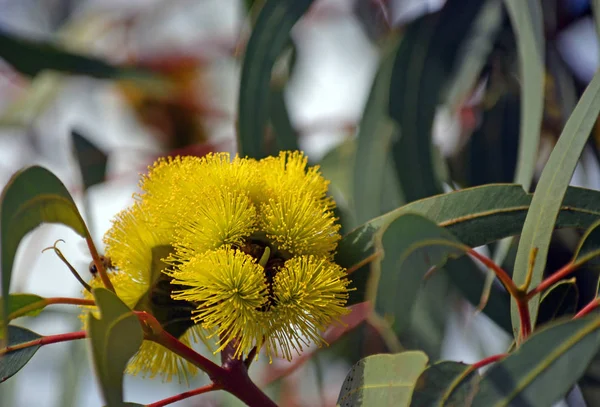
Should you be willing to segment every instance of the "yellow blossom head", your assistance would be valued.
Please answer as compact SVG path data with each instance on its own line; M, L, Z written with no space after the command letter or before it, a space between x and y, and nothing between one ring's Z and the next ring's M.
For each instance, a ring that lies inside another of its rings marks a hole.
M265 344L268 356L281 355L288 359L310 342L322 343L319 332L346 312L344 306L348 296L348 282L345 271L331 261L340 236L337 221L333 213L334 203L327 195L328 181L323 178L317 167L309 167L307 158L300 152L282 152L279 156L256 160L229 156L225 153L210 154L203 158L181 157L159 160L140 183L141 191L133 208L121 216L107 235L107 250L118 270L147 285L133 307L151 312L160 320L167 320L176 315L218 337L218 352L230 344L235 349L233 357L240 357ZM170 295L169 309L153 307L152 294ZM171 372L180 364L147 356L151 363L162 364ZM135 224L143 219L143 230Z

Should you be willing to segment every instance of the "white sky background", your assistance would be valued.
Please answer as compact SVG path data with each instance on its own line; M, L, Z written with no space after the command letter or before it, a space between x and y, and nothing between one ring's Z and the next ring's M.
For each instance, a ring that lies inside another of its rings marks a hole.
M131 194L135 191L139 173L149 164L148 151L160 151L152 136L135 121L109 83L78 78L68 80L56 99L29 129L0 129L0 184L4 184L13 172L26 165L39 164L51 169L67 186L81 205L83 197L78 192L80 180L70 146L69 133L73 126L78 127L104 150L111 152L108 177L116 180L93 188L89 195L94 236L99 246L113 215L131 202ZM293 122L300 129L316 123L359 120L378 62L378 52L367 39L357 21L347 12L338 17L299 23L293 34L298 47L297 74L289 84L286 95ZM59 246L65 255L84 276L89 260L85 242L64 226L43 226L22 242L13 276L12 291L35 293L44 296L79 296L80 286L52 252L39 253L60 238L67 242ZM235 36L240 13L234 0L206 0L195 2L177 0L169 8L167 24L161 11L148 15L138 29L141 36L135 46L148 52L179 47L186 48L209 36ZM60 406L63 386L58 377L64 366L72 368L82 364L82 383L75 406L101 406L101 399L88 366L81 360L87 357L81 343L74 348L66 344L49 345L40 349L29 364L12 379L0 386L0 405L7 407L12 393L17 406ZM479 335L466 335L465 326L473 327L481 323L485 332L494 329L482 316L467 323L458 316L452 320L443 357L470 362L481 359L477 344L469 343L468 339ZM235 113L239 70L234 60L223 58L209 74L219 105ZM168 384L128 377L125 381L126 400L148 404L183 390L174 383ZM0 24L33 34L43 33L48 28L8 0L0 0ZM77 318L67 318L50 310L34 320L26 321L27 326L41 334L60 333L79 328ZM316 160L345 137L342 131L329 128L308 134L301 146ZM394 21L406 20L408 14L439 7L443 1L397 0L399 7L391 14ZM108 10L127 4L126 8L147 7L148 1L96 1L85 3ZM233 122L221 122L214 125L214 137L219 140L231 140L235 131ZM336 398L347 367L338 366L330 372L332 399ZM15 91L14 86L0 78L0 110ZM349 0L328 0L321 3L348 10ZM98 38L99 48L107 48L118 34L107 33L106 38ZM501 342L483 350L488 354L504 351ZM37 141L37 151L28 147L22 142L25 137ZM200 405L198 399L178 403L173 406ZM308 395L304 405L315 405ZM474 340L489 343L489 337Z

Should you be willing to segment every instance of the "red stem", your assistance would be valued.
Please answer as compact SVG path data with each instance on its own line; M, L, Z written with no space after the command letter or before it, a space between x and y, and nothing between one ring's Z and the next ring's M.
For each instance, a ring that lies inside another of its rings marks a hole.
M593 300L589 303L574 316L574 318L579 318L583 317L587 315L599 307L600 307L600 299L598 298Z
M521 295L519 288L515 284L510 276L498 265L494 261L472 249L470 249L467 253L481 262L493 271L497 277L505 287L510 294L516 299Z
M578 265L572 262L571 262L564 266L555 273L550 276L544 280L536 287L529 292L526 297L528 300L549 288L556 283L573 272L577 269Z
M146 405L146 407L161 407L183 400L187 398L217 390L222 388L212 382L211 384L189 391L181 393L177 395Z
M62 334L45 336L31 341L20 343L16 345L12 346L8 346L3 349L0 349L0 356L19 350L34 346L42 346L50 344L74 340L83 339L87 336L85 331L79 331L77 332L73 332Z
M516 301L520 318L521 338L523 341L527 339L531 333L531 322L528 304L528 300L521 298L517 298Z
M243 360L230 358L228 356L228 347L221 352L222 359L224 363L222 367L215 364L178 340L164 330L154 331L154 335L150 339L166 347L178 355L189 361L207 373L216 386L230 393L251 407L277 407L277 405L264 394L249 377L247 368ZM138 315L155 329L158 322L151 316L145 313L138 313Z
M470 366L469 371L470 372L476 370L477 370L488 365L492 363L494 363L504 358L509 355L504 353L505 354L499 354L488 357L477 362Z

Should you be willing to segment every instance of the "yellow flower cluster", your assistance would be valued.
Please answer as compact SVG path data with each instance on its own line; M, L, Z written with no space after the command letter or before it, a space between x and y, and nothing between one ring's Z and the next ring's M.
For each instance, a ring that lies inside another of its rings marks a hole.
M247 355L253 347L264 348L267 356L282 356L290 360L294 351L299 352L310 343L324 343L318 333L345 313L349 282L344 269L332 262L333 254L340 237L333 210L335 203L327 195L328 182L321 175L317 167L308 167L307 158L300 152L283 152L279 156L257 160L235 157L232 161L227 153L211 154L202 158L182 157L158 160L141 182L142 193L138 195L136 204L119 215L104 239L115 270L110 275L118 294L133 308L151 312L171 334L189 342L199 338L217 338L217 352L232 344L237 358ZM167 356L153 344L144 347L130 365L129 371L171 376L183 369L194 370L175 355ZM171 324L176 319L183 323Z

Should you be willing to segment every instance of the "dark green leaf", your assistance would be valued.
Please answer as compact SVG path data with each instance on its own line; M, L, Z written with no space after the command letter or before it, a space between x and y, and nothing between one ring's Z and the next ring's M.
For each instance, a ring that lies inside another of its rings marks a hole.
M3 382L17 373L20 369L26 365L40 347L40 345L36 345L8 353L0 357L0 383ZM42 336L34 332L24 328L12 325L8 325L8 346L12 346L42 338Z
M543 14L540 0L504 0L516 36L519 55L521 91L521 127L520 132L519 155L515 177L515 183L523 185L524 189L529 190L533 176L537 159L544 102L544 82L545 78L544 55L545 45L543 29Z
M600 347L600 320L597 316L583 318L554 324L536 333L506 358L492 366L479 383L479 390L474 399L472 407L514 406L545 407L550 406L565 395L584 373L592 358Z
M418 378L425 368L428 361L427 356L422 352L414 351L390 355L385 354L370 356L360 361L352 367L343 384L337 403L340 407L357 407L361 406L396 407L409 406L412 394Z
M261 158L266 155L265 142L265 133L270 114L269 110L270 106L269 98L271 90L270 84L272 69L277 59L288 43L291 29L312 4L313 0L268 0L261 10L247 45L242 67L241 80L239 96L239 123L238 127L240 155L256 158Z
M65 73L85 75L103 79L155 79L151 73L132 68L114 66L99 59L73 53L65 50L56 45L46 42L36 41L15 36L4 31L0 31L0 57L23 75L34 76L44 70L53 70Z
M384 188L385 172L390 169L386 163L391 163L391 156L389 150L393 137L397 130L394 122L390 120L386 111L389 101L390 79L394 60L395 52L391 52L383 61L373 84L359 127L356 144L353 175L353 202L356 219L359 224L380 215L382 211L382 203Z
M293 151L299 149L298 144L296 131L294 129L289 114L283 91L282 89L272 89L270 97L270 114L271 120L276 136L276 145L280 151Z
M106 403L111 406L123 405L123 373L129 360L139 349L143 340L143 332L138 319L126 305L112 292L103 288L93 289L94 296L100 310L101 315L100 319L95 318L92 313L88 313L88 328L94 365Z
M513 277L516 284L520 285L529 280L532 287L538 285L543 278L552 232L555 227L568 186L580 156L600 111L600 73L597 73L589 84L568 121L551 154L539 180L523 228L518 248ZM539 295L528 302L532 321L536 320L539 304ZM515 302L511 301L511 315L514 327L519 333L520 321ZM530 262L530 254L537 249L537 254L530 280L527 276Z
M412 398L411 407L424 407L433 406L437 407L442 405L455 406L469 405L466 402L469 396L474 390L475 386L470 384L474 384L472 379L478 376L475 372L467 372L471 365L450 361L443 361L429 366L420 376L417 382ZM465 383L455 392L459 383Z
M72 130L71 133L76 156L82 177L84 188L85 190L94 185L99 184L105 181L107 163L108 159L107 155L103 152L95 145L89 141L77 130Z
M3 191L1 202L0 218L2 293L4 314L2 320L7 321L7 313L10 308L8 296L14 260L20 241L31 231L43 223L59 223L68 226L81 236L89 239L89 233L83 220L74 202L66 188L58 178L48 170L38 166L34 166L18 172L12 177ZM5 330L0 329L0 334Z
M435 115L445 85L459 62L459 51L471 33L471 29L485 2L480 0L448 0L440 12L423 17L408 26L404 34L394 64L390 88L389 115L399 125L401 137L391 146L399 180L407 202L441 193L441 187L435 173L432 149L432 128Z
M376 287L375 310L386 319L393 321L391 325L396 335L400 335L405 329L410 319L412 308L424 281L425 274L434 267L441 267L449 257L460 257L468 248L455 239L450 232L427 219L415 214L406 214L399 217L386 227L381 229L375 236L374 242L376 250L383 254L382 260L373 264L375 272L370 276L373 280L368 282L368 286ZM369 294L368 299L373 300Z

